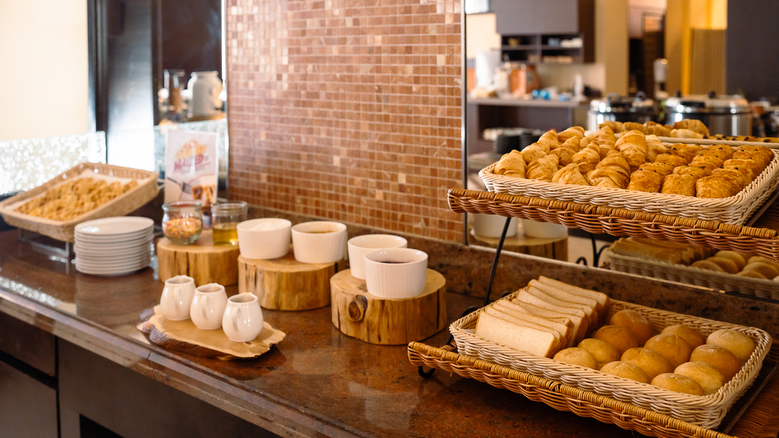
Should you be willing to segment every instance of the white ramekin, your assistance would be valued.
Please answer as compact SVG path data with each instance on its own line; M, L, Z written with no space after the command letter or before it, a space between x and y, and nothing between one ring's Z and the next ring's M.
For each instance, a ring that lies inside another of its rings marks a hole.
M406 248L407 244L407 240L399 236L384 234L372 234L368 235L364 235L351 238L348 242L348 252L351 274L354 278L365 280L365 269L364 258L367 253L380 249L397 248Z
M505 224L506 218L502 216L476 213L472 215L474 231L477 236L495 238L500 238ZM512 218L509 228L507 232L507 237L511 237L517 235L518 225L518 218Z
M313 221L295 225L291 229L294 255L296 260L303 263L333 263L343 259L347 235L346 226L340 222L320 221Z
M287 254L289 249L291 221L278 218L263 218L244 221L238 224L237 229L240 254L244 257L250 259L273 259L281 257Z
M369 293L378 297L398 299L416 297L424 291L428 259L428 255L422 251L406 248L393 248L391 249L382 249L370 252L364 258L367 289Z

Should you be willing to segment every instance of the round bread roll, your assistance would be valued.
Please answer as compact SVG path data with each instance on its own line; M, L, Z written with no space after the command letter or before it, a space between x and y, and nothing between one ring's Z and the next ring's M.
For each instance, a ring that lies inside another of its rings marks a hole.
M736 373L740 370L740 364L735 355L725 348L711 344L704 344L694 349L690 357L691 362L701 361L709 364L719 371L723 376L723 384L731 380Z
M733 353L742 365L748 360L755 348L755 342L747 335L738 331L729 329L722 329L714 332L709 335L706 341L707 344L717 345L726 349Z
M742 271L737 274L736 275L744 277L753 278L763 279L767 279L767 277L766 277L760 273L755 271Z
M726 258L736 263L737 267L739 271L743 269L746 264L745 258L740 254L734 251L718 251L715 255L715 257L719 257Z
M688 362L681 365L674 370L674 374L683 375L691 378L697 382L702 388L706 396L717 392L724 384L724 376L715 368L704 362L698 361L696 362Z
M659 374L670 373L673 369L669 363L665 358L655 351L647 348L630 348L621 357L622 362L632 363L640 367L645 373L650 381Z
M662 330L661 334L673 334L678 336L685 340L692 350L693 349L704 343L704 338L698 331L682 324L676 324L678 325L667 326Z
M773 265L778 269L779 269L779 262L776 261L772 259L760 256L752 256L754 257L750 257L747 261L747 264L752 263L765 263Z
M695 262L690 266L695 267L702 269L710 270L718 272L725 272L720 266L715 263L711 262L707 260L700 260Z
M624 309L615 313L610 320L610 324L614 325L627 327L637 340L639 346L644 344L647 340L653 336L654 332L652 325L640 312L629 309Z
M705 259L716 264L722 268L726 273L735 274L739 272L740 270L735 262L727 258L719 257L710 257Z
M608 343L615 347L621 356L628 348L634 348L639 346L638 342L635 336L631 333L627 327L614 325L605 325L596 331L593 337Z
M638 366L632 363L617 361L606 364L599 370L604 373L636 381L642 383L649 383L649 379L647 377L645 372Z
M694 395L703 396L704 394L703 388L692 378L682 375L670 373L666 373L656 376L651 382L652 385L656 386L676 392Z
M556 353L552 359L569 364L576 365L588 368L597 369L597 361L586 349L577 347L570 347L562 350Z
M612 345L599 339L588 338L581 341L578 347L585 349L594 357L597 363L596 369L602 368L605 364L619 360L620 356L619 351Z
M649 339L644 346L657 352L667 360L673 369L685 362L689 359L692 349L683 338L674 334L660 334Z
M766 278L772 278L779 275L779 269L773 265L767 263L759 262L753 262L747 264L741 272L747 272L751 271L758 272Z

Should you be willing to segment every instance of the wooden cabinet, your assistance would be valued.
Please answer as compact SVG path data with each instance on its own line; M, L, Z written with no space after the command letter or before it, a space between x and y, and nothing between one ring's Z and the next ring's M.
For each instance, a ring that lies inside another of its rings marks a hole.
M54 438L58 438L57 403L57 393L56 389L40 381L0 358L0 436L22 438Z

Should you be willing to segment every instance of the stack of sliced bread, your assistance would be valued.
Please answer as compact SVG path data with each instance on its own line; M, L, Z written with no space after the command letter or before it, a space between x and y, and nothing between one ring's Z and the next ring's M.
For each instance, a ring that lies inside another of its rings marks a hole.
M551 357L559 350L576 345L591 331L602 323L608 312L609 298L605 294L581 288L542 276L537 280L533 280L511 300L501 299L488 306L480 313L475 330L475 335L487 340L535 355Z

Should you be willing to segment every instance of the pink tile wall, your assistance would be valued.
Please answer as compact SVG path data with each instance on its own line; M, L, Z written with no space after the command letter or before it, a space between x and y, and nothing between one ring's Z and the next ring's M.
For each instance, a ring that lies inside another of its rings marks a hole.
M230 197L269 208L458 242L462 235L461 217L446 208L446 190L462 186L461 157L461 0L314 0L288 1L227 0L227 55L230 151Z

